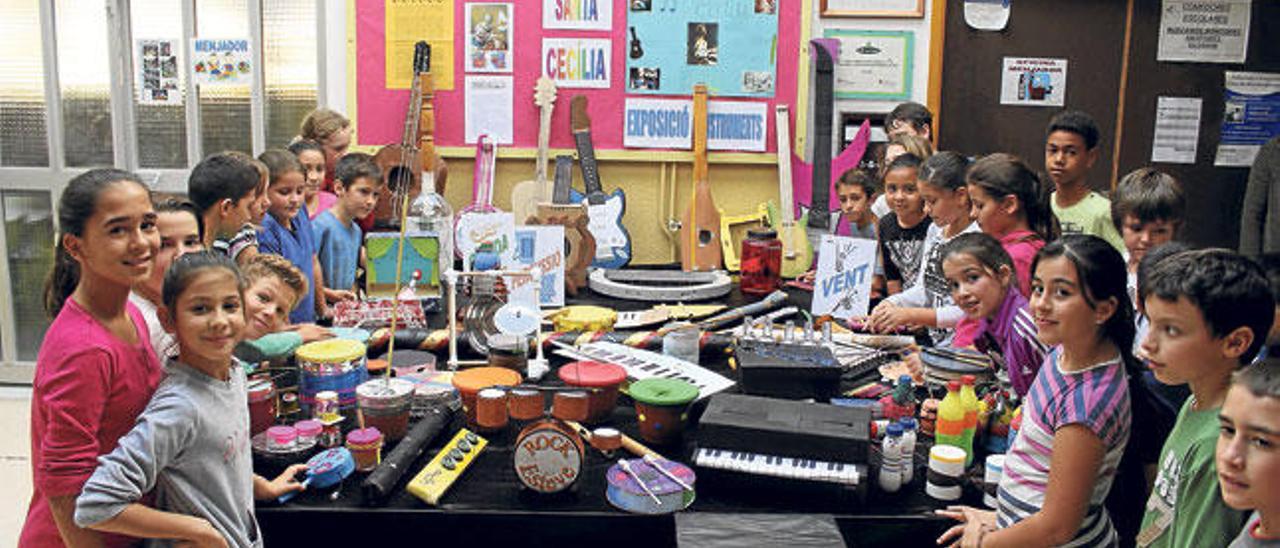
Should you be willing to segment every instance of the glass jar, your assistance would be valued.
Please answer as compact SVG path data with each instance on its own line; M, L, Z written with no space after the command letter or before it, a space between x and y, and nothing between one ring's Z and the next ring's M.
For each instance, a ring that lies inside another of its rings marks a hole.
M761 296L766 295L776 290L780 283L780 273L782 253L782 245L775 230L764 228L749 229L747 238L743 241L741 253L741 265L740 290L744 295Z

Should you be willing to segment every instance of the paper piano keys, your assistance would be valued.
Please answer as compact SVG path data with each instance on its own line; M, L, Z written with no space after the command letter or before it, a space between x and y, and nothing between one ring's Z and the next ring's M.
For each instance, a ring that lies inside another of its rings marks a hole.
M723 391L733 386L735 382L716 373L687 361L657 353L638 349L615 343L599 341L583 345L576 348L560 347L558 354L575 359L588 359L617 364L625 369L629 380L634 381L654 377L675 378L692 383L699 388L699 400Z

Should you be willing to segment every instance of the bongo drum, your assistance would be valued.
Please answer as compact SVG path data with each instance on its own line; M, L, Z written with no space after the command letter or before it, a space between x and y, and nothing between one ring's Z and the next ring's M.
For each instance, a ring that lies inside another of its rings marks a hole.
M510 391L508 395L508 405L510 418L519 421L529 421L541 418L544 414L545 401L541 392L537 390L524 388L518 388Z
M461 397L468 424L472 427L476 427L476 410L477 396L480 390L496 386L514 386L519 384L522 379L519 373L508 369L489 367L479 367L456 372L452 378L452 384L458 391Z
M505 428L508 422L507 401L507 391L496 388L487 388L479 391L477 395L476 406L476 427L482 431L492 432Z
M569 420L577 422L583 421L587 417L589 409L589 397L585 392L579 391L560 391L555 393L553 399L552 416L562 420Z
M612 413L616 405L619 385L626 380L626 371L620 366L614 364L591 361L579 361L564 365L558 371L559 378L570 386L599 389L588 393L588 412L583 422L596 423L608 418Z
M273 381L269 378L257 378L250 380L247 386L250 421L250 436L263 432L273 425L277 416L276 393Z
M572 487L581 473L584 455L584 446L580 437L570 428L557 420L545 419L530 424L521 431L514 447L513 464L517 476L523 485L536 492L549 494L563 491Z
M340 339L330 339L306 344L298 348L296 357L300 372L299 392L304 415L311 416L316 394L322 391L333 391L338 393L340 409L348 416L353 415L357 403L356 388L369 378L366 368L365 345L356 341Z
M638 424L641 437L650 443L659 444L667 444L677 441L682 433L685 414L689 404L698 396L699 390L695 385L678 379L658 378L648 378L631 384L629 394L635 402Z

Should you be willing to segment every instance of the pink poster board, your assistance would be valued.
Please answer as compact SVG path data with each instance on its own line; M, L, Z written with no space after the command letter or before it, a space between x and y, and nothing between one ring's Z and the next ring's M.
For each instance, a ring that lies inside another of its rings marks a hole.
M513 110L515 146L519 148L537 147L538 111L533 101L534 84L541 73L541 41L544 36L562 38L608 38L613 41L611 85L606 89L560 89L552 119L551 147L573 149L568 106L570 97L581 93L589 98L593 141L597 149L622 149L622 125L624 113L627 37L626 32L627 0L613 0L613 27L610 32L562 30L542 30L542 0L507 0L514 4L514 65L515 104ZM384 0L356 0L356 74L347 76L356 78L356 113L359 145L377 146L400 142L409 95L409 90L390 90L385 88ZM434 135L438 146L464 146L464 95L463 88L466 30L463 24L465 2L458 0L454 7L454 61L455 89L435 94L436 125ZM779 25L776 96L766 101L770 108L777 103L795 105L797 69L800 27L800 2L779 2ZM771 127L766 140L768 152L774 151L776 140ZM656 97L652 95L634 95L638 97Z

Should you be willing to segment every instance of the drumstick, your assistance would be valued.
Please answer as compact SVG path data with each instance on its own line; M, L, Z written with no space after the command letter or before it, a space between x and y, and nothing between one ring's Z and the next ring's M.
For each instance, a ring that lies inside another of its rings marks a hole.
M662 506L662 501L653 493L645 483L632 469L629 462L625 459L620 459L618 464L626 473L632 477L641 488L658 506Z
M644 461L660 473L677 484L683 489L687 491L693 491L693 487L692 487L664 467L659 464L659 459L647 454L642 457Z
M633 439L625 434L621 434L621 443L622 447L636 456L643 457L650 454L652 457L666 460L665 457ZM589 443L592 439L592 435L590 431L580 424L574 421L565 420L564 422L576 431L583 439Z

